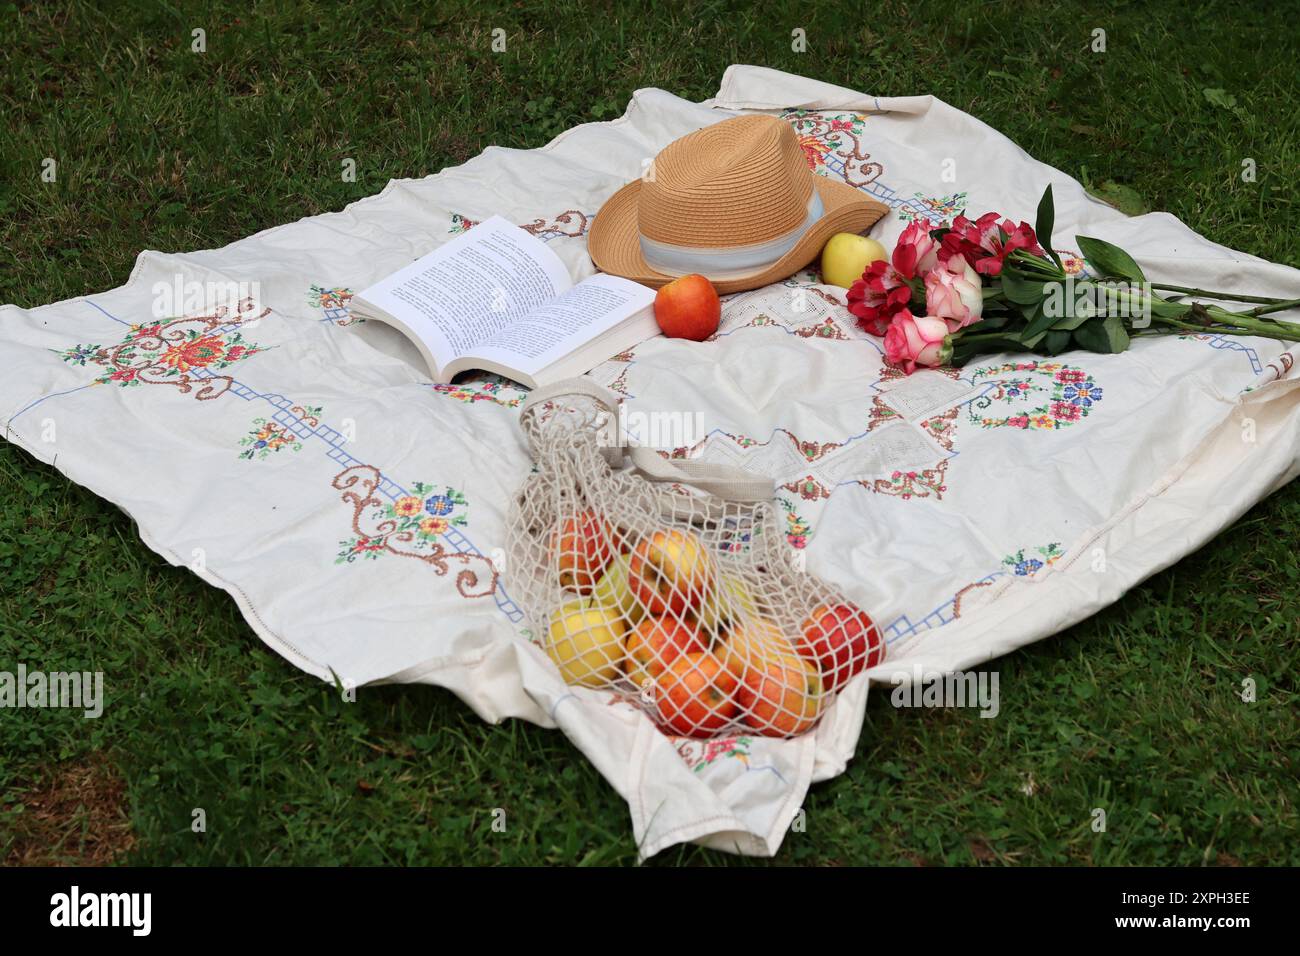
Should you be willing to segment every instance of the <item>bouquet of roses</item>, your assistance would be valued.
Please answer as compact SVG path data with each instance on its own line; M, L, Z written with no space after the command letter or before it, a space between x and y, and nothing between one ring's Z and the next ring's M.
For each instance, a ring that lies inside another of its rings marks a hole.
M1039 203L1035 229L990 212L973 221L962 215L936 228L917 220L903 231L890 259L872 263L848 290L848 307L866 332L883 337L886 359L911 374L918 366L962 365L979 354L1024 351L1052 356L1074 348L1111 354L1125 350L1134 336L1209 332L1300 341L1300 324L1275 320L1271 314L1300 306L1300 298L1282 299L1210 291L1149 281L1135 260L1120 248L1099 239L1077 235L1077 245L1095 278L1078 278L1065 270L1058 254L1050 248L1054 211L1050 185ZM1255 305L1239 312L1189 299L1193 297ZM1175 294L1168 298L1156 294L1156 289Z

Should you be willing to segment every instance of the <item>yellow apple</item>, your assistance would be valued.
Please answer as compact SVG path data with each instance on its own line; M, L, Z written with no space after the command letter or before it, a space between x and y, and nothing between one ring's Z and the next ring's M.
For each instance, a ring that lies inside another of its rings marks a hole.
M754 617L744 623L732 628L716 653L728 669L732 671L738 680L743 680L749 671L760 668L772 661L797 656L794 646L783 634L776 624L764 618Z
M715 585L716 569L714 558L697 535L674 529L656 531L640 540L632 552L629 568L629 584L636 598L652 615L671 614L678 616L697 611L710 597Z
M624 654L623 641L625 626L619 611L592 605L583 600L568 601L553 612L544 649L559 668L566 683L592 687L604 686L619 677Z
M859 278L871 263L888 258L888 254L882 244L871 238L851 233L837 233L828 240L822 251L821 260L821 271L823 282L848 289Z
M760 618L761 614L758 604L743 581L738 577L724 572L720 575L719 584L703 601L697 613L697 620L703 630L712 637L718 637L728 626L748 620Z
M616 613L621 614L628 629L636 627L646 615L646 609L643 603L638 601L630 586L628 577L631 560L631 554L621 554L614 559L596 584L590 596L591 606L610 609Z

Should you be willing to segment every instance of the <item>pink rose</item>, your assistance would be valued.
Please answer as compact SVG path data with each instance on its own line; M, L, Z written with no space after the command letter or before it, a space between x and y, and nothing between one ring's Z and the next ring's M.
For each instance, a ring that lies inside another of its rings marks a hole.
M926 310L930 316L944 319L947 323L949 331L955 332L980 320L982 313L983 296L980 276L962 255L954 255L925 274Z
M892 364L901 365L909 375L919 366L933 367L942 364L946 356L945 341L949 333L947 322L942 319L926 316L916 317L907 309L903 309L894 314L884 338L886 359Z
M859 326L869 333L878 336L884 335L895 312L906 306L911 297L911 289L890 263L883 261L878 261L871 264L860 279L849 288L847 295L849 311L857 317Z
M938 260L939 246L929 235L928 223L918 220L908 225L900 235L891 258L895 270L904 278L911 279L923 274L934 268Z

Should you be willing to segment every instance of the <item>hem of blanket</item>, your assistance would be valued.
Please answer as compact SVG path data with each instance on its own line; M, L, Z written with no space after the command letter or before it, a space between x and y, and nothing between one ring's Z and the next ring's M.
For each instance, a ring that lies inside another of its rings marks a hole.
M206 567L201 571L189 566L175 551L160 544L130 510L111 496L79 480L70 469L55 462L68 456L63 452L48 458L16 431L11 429L5 433L4 438L62 474L69 480L111 503L131 519L142 543L173 566L185 568L205 583L226 592L234 601L242 617L257 638L293 666L331 685L337 684L342 678L329 664L318 661L281 636L264 621L252 599L241 586ZM553 729L556 725L546 718L545 708L539 708L535 714L509 713L503 710L489 713L477 701L460 694L454 686L425 679L431 674L452 669L470 671L485 664L492 655L502 651L501 644L491 643L468 654L437 657L366 682L363 687L420 683L449 690L483 719L491 723L499 723L511 717L525 719L545 729ZM511 637L511 649L519 639Z
M62 474L69 480L113 504L131 519L141 540L146 546L173 566L186 568L206 583L227 592L235 602L243 618L254 632L263 642L300 669L327 682L333 682L337 677L330 667L311 658L291 643L278 635L262 619L253 601L238 584L227 580L209 569L195 570L172 550L160 544L132 513L120 502L75 477L71 469L58 465L58 459L68 457L65 452L46 457L40 448L26 441L20 433L12 429L6 429L4 438Z
M736 63L726 67L715 96L703 104L715 109L738 111L751 110L764 111L785 110L803 107L813 109L853 109L870 113L909 112L922 112L933 99L931 95L889 96L862 93L832 83L801 77L797 79L815 84L821 94L834 94L833 101L820 100L813 106L809 100L797 101L789 96L777 101L742 96L737 92L738 74L746 73L756 77L765 73L786 78L790 76L772 68L758 65Z
M757 834L733 814L714 814L654 832L653 839L643 839L638 842L638 860L642 862L679 843L693 842L723 852L733 852L741 856L771 857L776 855L793 820L794 814L802 803L810 786L815 758L815 744L811 736L805 736L801 741L797 780L767 833ZM656 812L648 814L644 790L645 775L653 741L666 739L647 719L638 728L630 760L633 770L627 795L635 832L648 835Z

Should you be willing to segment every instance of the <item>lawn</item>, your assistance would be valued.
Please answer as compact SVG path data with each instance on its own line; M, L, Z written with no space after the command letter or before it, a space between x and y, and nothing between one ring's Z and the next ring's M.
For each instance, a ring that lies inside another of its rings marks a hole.
M141 249L205 249L376 193L392 178L427 176L495 144L534 148L573 124L619 116L633 89L655 85L696 100L713 94L726 64L759 63L882 94L932 93L1002 130L1029 152L1133 210L1166 209L1215 242L1300 267L1300 131L1297 5L1159 2L1088 5L971 2L767 4L707 2L639 9L526 0L509 4L456 3L419 15L396 3L243 4L0 5L0 301L33 306L121 285ZM637 856L625 804L563 735L515 722L489 727L447 692L423 687L366 690L353 705L260 645L227 596L146 550L127 516L8 444L0 443L0 671L25 663L111 674L104 717L91 721L63 711L0 711L0 861L168 864L633 863ZM1265 500L1210 544L1079 626L1001 660L1002 712L894 710L885 691L872 695L857 757L843 776L810 791L804 832L790 834L777 862L827 864L1299 864L1300 674L1300 483ZM735 863L737 859L688 846L662 854L655 863ZM207 833L191 832L193 809L206 810ZM491 52L493 29L506 30L507 51ZM790 49L793 29L806 30L807 52ZM343 159L356 159L356 182L340 178ZM1242 702L1243 679L1256 681L1257 701ZM506 832L492 830L494 808L507 810ZM205 30L206 53L192 52L193 29ZM57 161L56 182L41 180L44 159ZM1097 806L1108 815L1104 834L1090 827ZM1106 53L1093 52L1094 29L1106 30ZM1242 181L1243 160L1254 160L1255 181Z

